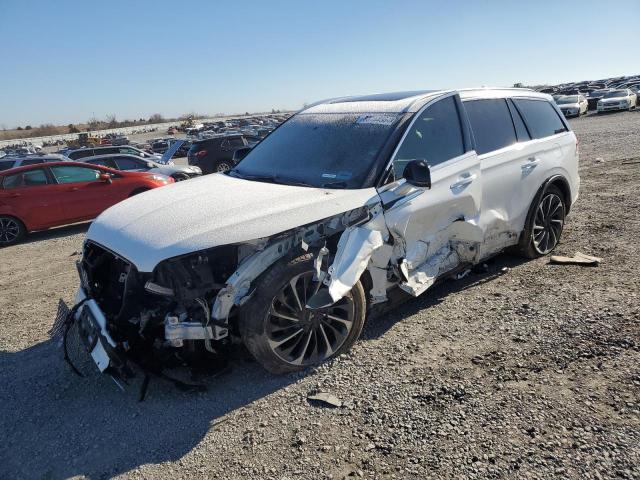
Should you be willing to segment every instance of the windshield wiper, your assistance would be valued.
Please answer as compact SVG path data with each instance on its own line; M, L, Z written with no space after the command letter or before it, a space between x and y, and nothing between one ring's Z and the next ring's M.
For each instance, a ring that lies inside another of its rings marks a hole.
M335 182L329 182L322 185L322 188L347 188L348 184L344 181L337 181Z
M276 174L266 175L254 175L242 174L234 170L230 170L229 174L235 177L239 178L253 181L257 181L268 182L278 184L296 186L311 187L315 188L315 186L305 182L287 178L280 176Z

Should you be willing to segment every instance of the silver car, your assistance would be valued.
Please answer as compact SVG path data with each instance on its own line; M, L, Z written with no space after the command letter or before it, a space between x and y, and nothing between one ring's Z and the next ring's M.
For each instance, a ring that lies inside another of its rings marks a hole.
M0 171L8 170L8 169L31 165L49 162L69 161L69 158L59 154L51 154L47 155L31 155L15 157L17 156L5 156L0 159Z
M180 181L202 175L202 171L199 167L191 166L163 165L148 159L143 159L134 155L114 154L108 155L100 155L81 159L82 162L96 165L100 165L118 170L135 171L141 171L160 174L170 176L176 181Z

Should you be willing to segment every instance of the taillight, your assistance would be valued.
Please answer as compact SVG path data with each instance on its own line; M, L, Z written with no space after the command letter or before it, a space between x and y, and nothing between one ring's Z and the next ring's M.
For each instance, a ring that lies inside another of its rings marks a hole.
M207 155L207 151L205 150L201 150L197 152L196 151L195 156L197 158L201 158Z

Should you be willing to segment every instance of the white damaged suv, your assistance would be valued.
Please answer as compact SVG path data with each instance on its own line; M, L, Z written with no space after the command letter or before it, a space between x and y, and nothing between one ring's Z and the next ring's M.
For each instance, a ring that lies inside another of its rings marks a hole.
M113 375L130 376L130 362L154 369L191 362L221 350L233 339L239 339L266 369L278 374L316 364L346 351L359 337L369 310L389 304L393 289L415 297L424 293L438 280L454 275L512 246L530 259L550 253L558 244L568 211L579 195L577 140L550 96L523 89L480 89L453 91L421 91L332 99L304 108L265 138L232 170L153 190L119 203L101 214L90 227L78 267L81 281L74 309L60 312L57 331L69 332L75 326L99 369Z

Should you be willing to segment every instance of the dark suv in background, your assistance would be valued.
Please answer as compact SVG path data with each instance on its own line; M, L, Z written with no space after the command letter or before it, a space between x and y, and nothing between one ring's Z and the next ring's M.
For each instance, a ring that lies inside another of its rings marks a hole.
M257 141L252 138L251 139L243 135L221 135L193 142L191 147L188 152L188 164L192 166L199 166L203 174L219 172L223 172L233 168L241 156L235 155L237 151L249 149L256 145Z

